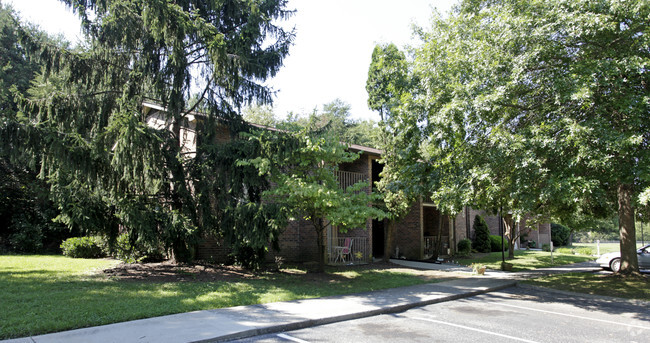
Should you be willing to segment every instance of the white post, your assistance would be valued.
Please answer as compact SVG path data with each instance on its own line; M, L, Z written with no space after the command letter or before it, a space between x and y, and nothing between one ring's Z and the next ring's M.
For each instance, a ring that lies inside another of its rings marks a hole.
M597 255L600 256L600 240L598 240L596 241L597 245Z
M553 246L553 242L551 240L550 244L551 260L551 264L554 264L553 252L554 248Z

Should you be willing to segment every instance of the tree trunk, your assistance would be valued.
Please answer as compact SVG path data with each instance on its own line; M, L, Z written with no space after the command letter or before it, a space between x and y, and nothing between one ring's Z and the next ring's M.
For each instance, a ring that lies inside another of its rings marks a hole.
M396 220L389 220L384 221L385 236L384 243L384 253L383 262L389 262L393 244L394 238L394 233L396 225ZM398 256L395 257L398 258Z
M319 257L317 273L323 273L324 271L327 257L326 253L325 238L325 228L323 225L323 220L318 218L318 223L314 223L317 232L318 246L318 259Z
M512 214L507 214L506 214L504 218L503 216L504 226L506 230L508 239L509 246L508 244L508 259L514 259L514 244L517 238L515 232L514 233L515 227L514 222L512 218Z
M185 171L181 162L175 158L176 154L172 154L175 155L168 161L170 172L172 176L171 199L171 206L173 210L183 213L186 201L184 196L186 191L185 178ZM172 240L171 244L172 258L175 262L191 262L193 255L186 242L187 232L174 232L168 233ZM176 153L180 153L181 147L180 135L181 127L179 118L175 118L172 127L173 136L171 146Z
M618 207L619 222L620 240L621 264L620 273L627 274L638 273L639 271L638 261L636 251L636 241L634 217L634 211L632 206L633 186L629 184L619 184L617 192L619 209Z

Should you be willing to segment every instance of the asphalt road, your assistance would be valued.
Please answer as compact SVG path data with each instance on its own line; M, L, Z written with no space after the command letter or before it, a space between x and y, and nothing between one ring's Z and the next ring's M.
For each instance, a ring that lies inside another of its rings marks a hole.
M515 287L507 290L459 300L421 307L397 314L377 316L277 334L255 337L238 342L428 342L496 342L500 343L511 342L650 342L650 307L623 301L615 301L590 297L579 297L530 289Z

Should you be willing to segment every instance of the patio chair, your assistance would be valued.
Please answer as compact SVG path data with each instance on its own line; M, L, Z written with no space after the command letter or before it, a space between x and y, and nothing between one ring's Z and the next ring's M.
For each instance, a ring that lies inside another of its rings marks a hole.
M351 248L352 246L353 239L349 238L345 238L345 243L341 250L340 251L339 255L343 263L345 263L345 258L351 254L352 250Z

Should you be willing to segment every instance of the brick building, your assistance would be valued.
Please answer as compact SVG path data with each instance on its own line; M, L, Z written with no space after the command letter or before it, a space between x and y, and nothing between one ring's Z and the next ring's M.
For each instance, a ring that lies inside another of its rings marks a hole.
M472 226L475 215L479 214L485 219L492 234L499 235L498 217L481 210L467 208L454 218L442 216L433 203L420 200L414 203L407 214L396 223L393 245L385 251L384 243L386 222L368 219L365 227L350 230L344 234L340 233L334 228L328 228L327 237L330 263L362 263L388 254L392 257L404 257L410 259L423 259L431 256L438 234L441 238L440 256L454 253L458 241L465 238L473 238ZM276 252L270 249L269 260L280 257L287 261L295 262L318 261L318 252L316 232L308 221L298 220L290 223L279 238L280 251ZM381 150L357 145L350 145L349 150L361 153L356 161L340 165L338 173L339 184L343 187L362 181L370 181L373 188L376 181L379 181L382 166L378 161L381 156ZM212 237L206 237L196 248L196 258L218 261L225 261L229 251L223 242ZM537 225L533 228L526 228L523 222L517 225L517 230L525 230L528 239L536 242L539 246L550 243L550 224ZM188 116L188 125L181 130L184 149L190 157L196 145L194 131L197 119L193 116ZM144 104L149 126L162 129L167 126L159 112L165 108L149 103ZM224 142L231 139L229 132L224 128L219 136ZM343 250L347 244L350 250Z

